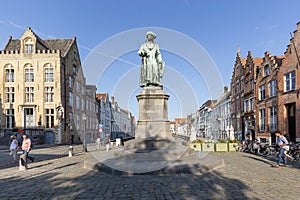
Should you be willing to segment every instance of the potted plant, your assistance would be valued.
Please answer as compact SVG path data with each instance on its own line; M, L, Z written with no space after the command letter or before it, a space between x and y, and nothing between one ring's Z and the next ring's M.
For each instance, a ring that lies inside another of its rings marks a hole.
M201 151L201 144L205 142L206 141L202 139L198 139L193 141L189 144L189 147L195 150L196 151Z
M214 145L215 147L214 143L210 142L204 142L206 143L202 143L202 151L214 151Z
M226 141L224 140L218 140L218 144L217 142L215 146L215 151L220 151L218 152L222 151L224 151L222 152L228 151L228 146Z
M231 140L229 140L228 143L228 150L231 151L238 151L239 150L239 146L235 139Z

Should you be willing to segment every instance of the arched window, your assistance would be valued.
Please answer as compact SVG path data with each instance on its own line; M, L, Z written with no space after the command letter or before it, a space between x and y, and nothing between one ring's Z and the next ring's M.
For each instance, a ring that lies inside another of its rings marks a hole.
M49 64L45 64L44 66L45 72L45 82L54 82L54 69L51 64L47 63Z
M28 65L25 65L25 82L34 82L34 69L30 64L26 64Z
M11 64L7 64L5 67L5 74L6 82L14 82L14 69Z

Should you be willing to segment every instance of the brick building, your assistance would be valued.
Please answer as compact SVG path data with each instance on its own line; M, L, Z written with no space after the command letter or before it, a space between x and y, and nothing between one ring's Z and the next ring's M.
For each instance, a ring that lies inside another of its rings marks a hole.
M300 45L300 22L297 23L297 28L294 32L294 37L290 40L290 44L288 45L287 49L284 54L284 58L282 61L282 65L279 71L277 79L278 83L278 115L280 120L278 122L278 129L282 132L287 135L292 142L300 142L300 99L299 95L300 89L300 71L299 69L300 65L299 61Z
M244 130L244 117L243 119L244 113L243 99L244 97L244 67L246 63L246 58L242 58L240 57L240 53L238 50L236 57L233 73L230 85L231 85L231 99L232 103L231 112L232 125L235 133L234 134L236 139L241 140L239 139L244 139L245 135Z
M249 133L253 139L256 138L255 130L256 122L256 110L255 106L257 101L256 96L257 98L256 92L257 74L257 70L260 66L262 62L262 58L253 58L252 56L252 52L248 50L248 53L245 65L244 74L244 97L243 95L244 114L243 118L244 124L244 134L245 134Z
M274 132L278 130L277 124L278 120L278 96L277 75L282 63L283 56L273 56L268 52L266 52L262 63L257 69L257 74L256 87L257 85L256 94L256 111L257 127L256 125L257 139L262 143L268 143L270 144L275 142L275 137Z

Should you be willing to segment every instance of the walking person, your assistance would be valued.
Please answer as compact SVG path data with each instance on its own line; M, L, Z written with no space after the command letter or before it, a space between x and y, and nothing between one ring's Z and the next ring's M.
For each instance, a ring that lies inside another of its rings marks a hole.
M10 154L13 158L13 161L16 162L17 162L17 153L19 146L18 147L18 142L15 135L12 135L11 138L12 142L11 140L10 149Z
M110 147L110 141L111 143L109 134L106 134L104 142L105 142L106 146L106 151L107 153Z
M281 134L280 130L279 132L278 130L275 134L277 140L276 143L277 145L280 149L278 157L278 159L277 164L273 167L279 168L277 167L282 166L286 167L287 165L287 159L285 153L285 151L289 149L288 142L285 136Z
M26 159L30 159L32 163L33 161L34 163L35 158L30 156L29 157L29 153L31 150L31 139L27 137L29 136L27 134L23 134L22 150L24 155L26 156Z

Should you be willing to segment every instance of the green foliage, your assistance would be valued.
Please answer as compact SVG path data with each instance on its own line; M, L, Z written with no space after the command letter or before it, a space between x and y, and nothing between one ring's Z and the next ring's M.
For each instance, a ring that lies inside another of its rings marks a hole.
M237 139L232 139L234 140L228 140L229 143L237 143L236 140Z
M205 142L205 140L203 139L196 139L198 140L193 140L192 143L201 143L201 144Z

